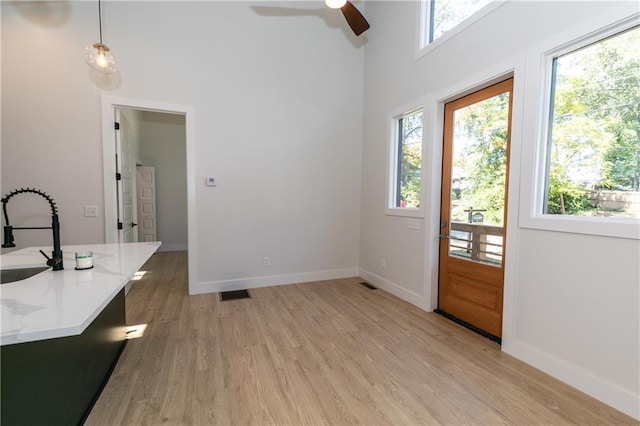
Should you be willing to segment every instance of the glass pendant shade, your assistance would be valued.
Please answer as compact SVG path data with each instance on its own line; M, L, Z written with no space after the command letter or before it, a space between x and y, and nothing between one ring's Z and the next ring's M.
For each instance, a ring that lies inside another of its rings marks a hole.
M99 34L99 42L86 47L84 53L85 60L92 68L101 73L106 74L111 74L116 72L115 59L109 47L103 44L102 31L102 23L101 0L98 0L98 12Z
M91 67L100 72L108 74L116 72L115 59L109 48L105 44L99 43L94 44L86 47L84 55L86 61Z
M339 9L343 7L346 3L346 0L325 0L325 4L330 8L335 9Z

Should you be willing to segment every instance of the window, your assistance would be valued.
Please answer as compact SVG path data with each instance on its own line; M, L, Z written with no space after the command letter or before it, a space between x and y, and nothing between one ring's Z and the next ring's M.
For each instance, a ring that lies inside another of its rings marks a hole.
M494 7L485 8L487 13L492 9L503 3L489 0L458 0L454 1L446 0L421 0L420 5L420 23L419 50L424 48L475 14L477 20L486 13L480 14L476 13L492 2ZM472 23L473 20L469 20L468 24Z
M422 152L423 116L423 110L420 108L395 116L392 121L392 126L390 150L389 191L389 202L387 206L391 209L412 210L417 212L420 208L421 200Z
M637 104L640 97L640 27L636 27L581 48L553 57L551 62L552 70L543 210L542 214L596 217L640 218L640 109Z

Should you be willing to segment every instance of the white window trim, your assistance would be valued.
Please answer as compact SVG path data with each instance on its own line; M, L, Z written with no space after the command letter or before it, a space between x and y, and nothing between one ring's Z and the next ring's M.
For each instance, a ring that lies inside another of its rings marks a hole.
M506 3L512 0L495 0L485 6L432 42L422 47L423 40L426 38L426 34L429 23L429 14L425 9L427 8L428 0L420 0L417 2L416 23L415 53L415 60L419 59L423 56L437 48L462 32L467 28L471 26L476 22L493 12Z
M426 102L426 98L421 98L393 111L388 115L387 148L387 173L385 197L385 215L423 218L425 210L425 178L426 162L425 158L426 120L425 110ZM400 118L408 113L420 109L423 111L423 127L421 147L421 153L422 159L421 163L420 184L420 208L408 208L394 207L395 201L395 183L397 166L398 120Z
M629 13L629 7L621 7L588 23L581 25L548 40L529 51L527 55L528 78L525 97L536 109L524 119L523 138L534 138L524 145L529 146L530 151L522 153L531 160L522 162L522 193L531 195L522 197L522 205L520 211L520 225L524 228L591 235L636 239L640 239L640 220L636 218L611 218L543 214L543 208L546 180L546 159L548 151L548 133L552 69L551 65L554 58L562 55L626 30L638 25L640 13Z

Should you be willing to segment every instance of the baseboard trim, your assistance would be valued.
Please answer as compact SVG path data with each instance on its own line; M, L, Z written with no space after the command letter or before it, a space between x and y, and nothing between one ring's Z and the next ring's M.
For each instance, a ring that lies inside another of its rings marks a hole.
M426 311L432 311L429 307L426 299L424 296L406 289L403 287L384 278L370 272L361 268L359 270L359 276L378 287L398 297L403 300L416 306Z
M358 268L345 268L341 269L288 274L254 277L198 283L194 286L190 286L189 291L190 295L239 290L280 285L284 285L308 282L354 277L358 276Z
M599 400L604 403L640 421L640 395L593 374L577 366L519 340L509 339L503 339L502 346L503 351L536 368Z

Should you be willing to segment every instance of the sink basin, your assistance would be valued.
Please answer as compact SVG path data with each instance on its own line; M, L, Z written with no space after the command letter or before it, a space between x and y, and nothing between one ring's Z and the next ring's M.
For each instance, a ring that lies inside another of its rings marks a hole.
M40 267L34 267L0 270L0 284L9 283L22 280L28 278L46 270L51 267L45 266Z

